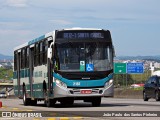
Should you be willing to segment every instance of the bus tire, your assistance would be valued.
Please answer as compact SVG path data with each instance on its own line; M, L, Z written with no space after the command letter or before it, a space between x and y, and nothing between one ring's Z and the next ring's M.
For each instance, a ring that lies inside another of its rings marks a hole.
M68 105L67 104L67 102L65 98L61 98L61 100L59 101L62 106Z
M72 100L68 101L68 105L70 105L70 106L74 104L74 100L70 99Z
M28 97L27 99L26 92L25 88L23 88L23 104L26 106L30 104L30 99Z
M101 104L101 97L95 97L92 101L92 106L95 107L99 107Z
M46 100L45 99L45 104L47 107L51 107L51 103L50 99Z
M53 107L55 105L56 101L52 99L47 99L49 100L45 100L45 105L48 107Z
M37 100L35 99L36 100L31 100L31 105L36 106L37 104Z
M62 106L67 106L65 105L70 106L74 104L74 99L72 98L64 98L60 100L60 102Z

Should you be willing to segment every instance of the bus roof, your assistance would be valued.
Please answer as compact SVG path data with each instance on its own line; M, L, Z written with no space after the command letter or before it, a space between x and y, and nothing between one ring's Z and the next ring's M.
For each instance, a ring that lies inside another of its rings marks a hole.
M73 27L75 28L71 28L61 29L64 30L101 30L103 29L93 28L85 28L77 27Z
M54 35L55 31L50 31L52 32L46 33L46 34L32 40L30 40L30 41L18 46L14 48L14 51L22 48L26 46L34 44L34 43L39 41L50 36ZM74 27L72 28L68 28L59 30L59 31L68 30L102 30L104 29L92 28L84 28L78 27Z
M35 44L34 43L39 41L43 39L53 35L54 33L54 31L47 33L46 34L36 38L25 43L14 48L14 51L29 45Z

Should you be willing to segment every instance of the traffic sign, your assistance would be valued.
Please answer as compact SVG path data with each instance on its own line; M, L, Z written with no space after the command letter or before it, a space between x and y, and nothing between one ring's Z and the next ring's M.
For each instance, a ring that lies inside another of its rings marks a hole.
M119 74L126 74L126 63L114 63L114 73Z
M144 64L142 63L127 63L127 73L130 74L137 74L144 73Z

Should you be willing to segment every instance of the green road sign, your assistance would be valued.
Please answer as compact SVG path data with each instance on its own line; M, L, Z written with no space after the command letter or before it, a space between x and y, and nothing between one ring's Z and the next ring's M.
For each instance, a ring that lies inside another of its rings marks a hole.
M127 70L126 72L126 65L127 67L126 63L114 63L114 73L117 74L126 74Z

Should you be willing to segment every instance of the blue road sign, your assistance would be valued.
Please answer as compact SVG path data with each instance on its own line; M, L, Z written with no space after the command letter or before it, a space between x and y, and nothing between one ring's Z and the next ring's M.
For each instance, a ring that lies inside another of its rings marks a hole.
M144 73L144 64L142 63L127 63L127 73L130 74L140 74Z
M86 71L89 71L87 72L92 71L94 70L94 65L92 64L86 64Z

